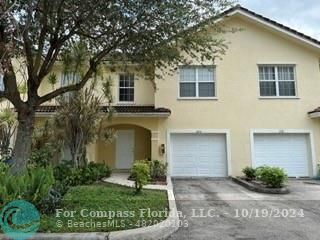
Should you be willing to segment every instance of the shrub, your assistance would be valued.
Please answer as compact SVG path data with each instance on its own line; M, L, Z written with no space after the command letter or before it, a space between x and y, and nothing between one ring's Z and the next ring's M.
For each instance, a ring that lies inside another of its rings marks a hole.
M149 162L150 170L150 175L151 179L155 179L153 180L160 179L165 179L167 174L167 163L164 163L158 160L154 160Z
M94 182L102 179L103 178L108 177L111 175L111 171L109 167L102 163L98 163L90 162L87 166L83 168L83 171L89 176L88 178L88 182Z
M2 163L0 169L1 167L0 182L1 182L0 189L0 205L3 204L3 205L11 201L19 199L23 199L32 203L40 209L41 212L42 208L41 207L44 200L48 196L49 190L53 188L54 182L53 171L51 167L45 168L40 167L36 168L31 168L26 171L20 175L12 175L9 171L9 167L4 167Z
M44 167L51 165L53 160L54 154L53 155L54 150L51 144L45 144L44 146L39 149L33 150L32 152L29 160L30 164L37 166Z
M131 170L131 176L134 178L135 184L136 193L140 193L143 187L143 186L147 184L150 178L150 168L148 164L144 162L140 161L137 161L137 162L133 164L133 166Z
M268 186L272 187L273 188L279 188L283 186L283 185L287 180L287 176L285 173L283 169L276 167L262 166L264 167L259 167L256 171L256 175L258 180L259 180Z
M57 182L57 189L64 195L68 190L70 186L76 186L81 185L90 184L101 179L105 177L109 177L111 173L110 168L104 164L98 163L92 163L92 162L87 165L80 168L76 168L71 166L70 162L65 162L54 168L54 175Z
M47 214L51 214L55 212L55 210L61 207L62 194L57 190L55 189L50 189L47 195L40 204L39 207L42 211L43 213Z
M256 169L255 169L251 167L247 167L242 170L242 171L245 175L246 179L250 181L254 180L256 177Z

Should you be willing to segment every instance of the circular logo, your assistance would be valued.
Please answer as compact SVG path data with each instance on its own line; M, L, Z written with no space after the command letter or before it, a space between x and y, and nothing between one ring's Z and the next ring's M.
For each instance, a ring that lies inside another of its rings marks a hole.
M3 232L6 235L10 238L16 240L23 240L27 239L31 237L36 233L40 226L40 216L39 212L34 205L26 201L22 200L16 200L18 201L13 201L4 206L4 207L0 213L0 225Z

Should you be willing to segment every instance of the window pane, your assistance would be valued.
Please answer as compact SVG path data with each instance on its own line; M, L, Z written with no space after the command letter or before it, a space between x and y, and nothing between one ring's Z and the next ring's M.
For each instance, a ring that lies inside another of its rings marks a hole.
M291 81L293 82L287 81L289 82L285 81L287 82L280 81L279 84L279 95L282 96L296 96L295 86L295 82Z
M199 97L214 97L215 95L215 87L214 83L199 83Z
M198 81L201 82L210 82L214 81L214 69L212 68L199 68L198 71Z
M195 82L196 80L196 72L195 68L180 68L180 81L185 82Z
M259 79L262 80L275 80L275 67L269 66L260 66L259 69Z
M119 81L119 88L120 86L119 93L119 101L129 102L133 102L134 100L134 74L120 74Z
M180 97L196 97L196 83L180 83Z
M281 80L292 80L296 79L294 77L294 67L290 66L279 66L278 69L278 79Z
M119 93L119 101L128 102L133 102L134 100L134 89L132 88L120 88Z
M70 73L70 72L68 73L63 73L62 75L62 79L61 84L62 86L66 86L74 84L80 82L81 79L79 74L75 73Z
M3 76L4 75L0 74L0 91L4 91L5 90L4 87Z
M276 83L274 82L260 82L260 96L276 96Z

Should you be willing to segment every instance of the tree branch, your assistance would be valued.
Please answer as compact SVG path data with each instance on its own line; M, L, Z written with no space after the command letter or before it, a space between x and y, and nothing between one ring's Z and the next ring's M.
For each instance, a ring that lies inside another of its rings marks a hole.
M67 92L73 91L77 91L84 87L85 85L92 76L96 71L98 65L101 61L114 47L114 46L111 47L103 50L99 53L93 58L92 58L90 62L90 66L86 73L82 79L79 83L63 87L60 88L39 98L38 103L41 104Z
M94 72L96 71L97 65L96 63L92 63L89 68L85 75L80 82L76 84L63 87L60 88L39 98L38 103L41 104L50 100L67 92L73 91L77 91L81 89L88 81L91 77Z
M45 4L43 11L43 15L41 20L42 26L39 37L37 54L36 55L34 66L34 72L35 76L37 74L39 70L42 57L45 43L46 35L48 31L48 21L47 17L48 11L48 7L46 3Z
M0 100L2 98L6 98L6 94L5 91L0 91Z
M3 11L0 15L0 19L5 18L6 18L8 13L16 6L17 2L17 0L15 0L10 6L3 10Z

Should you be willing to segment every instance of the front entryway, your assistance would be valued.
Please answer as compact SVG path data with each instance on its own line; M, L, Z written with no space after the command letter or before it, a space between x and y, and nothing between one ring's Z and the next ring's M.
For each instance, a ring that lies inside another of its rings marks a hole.
M180 177L227 177L227 159L226 138L226 134L215 134L207 133L209 134L186 133L173 133L170 138L171 146L170 164L171 166L171 176Z
M130 169L133 163L134 159L134 139L135 137L134 130L118 130L117 132L116 145L116 168L119 169Z

